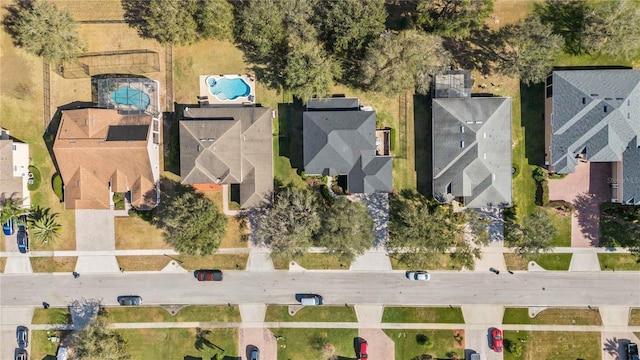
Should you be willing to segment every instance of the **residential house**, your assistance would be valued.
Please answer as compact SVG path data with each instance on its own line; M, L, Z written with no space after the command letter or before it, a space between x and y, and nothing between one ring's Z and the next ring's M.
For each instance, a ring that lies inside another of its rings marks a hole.
M545 97L545 164L551 172L562 174L572 173L580 161L611 163L611 172L607 175L611 188L611 201L625 204L640 205L640 144L638 140L640 133L640 70L628 69L586 69L584 70L555 70L546 82Z
M471 91L472 80L468 71L451 71L434 77L432 105L432 146L433 168L432 189L434 198L444 202L456 200L469 208L476 208L502 206L511 206L512 202L511 114L511 99L506 97L482 96L472 96Z
M389 147L389 129L376 130L376 113L369 108L361 106L357 98L329 98L327 99L310 99L303 114L303 159L305 172L309 175L318 175L339 176L343 181L346 193L389 193L393 191L392 178L392 160Z
M0 128L0 199L15 198L20 198L24 207L30 207L30 194L28 190L29 172L29 145L10 136L6 129Z
M58 168L63 180L65 209L110 209L113 205L113 193L125 193L127 199L134 208L143 210L155 207L159 200L159 162L158 125L159 119L145 113L139 113L132 115L123 115L116 109L86 108L63 111L53 148Z
M262 206L269 202L274 187L273 178L273 139L272 126L273 112L271 108L237 105L217 106L203 104L202 106L188 106L180 110L181 116L179 123L180 155L180 173L183 184L199 185L214 184L225 184L239 187L239 196L237 200L241 208L250 208Z

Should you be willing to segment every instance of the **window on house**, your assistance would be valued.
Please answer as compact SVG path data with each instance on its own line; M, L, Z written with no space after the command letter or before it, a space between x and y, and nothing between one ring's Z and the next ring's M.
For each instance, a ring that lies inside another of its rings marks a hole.
M586 104L586 97L582 97L582 104Z
M449 182L446 187L445 192L445 193L450 194L452 193L452 182Z
M14 143L12 146L12 150L14 151L17 150L17 147Z
M608 109L608 108L605 104L604 108L604 112L606 113Z

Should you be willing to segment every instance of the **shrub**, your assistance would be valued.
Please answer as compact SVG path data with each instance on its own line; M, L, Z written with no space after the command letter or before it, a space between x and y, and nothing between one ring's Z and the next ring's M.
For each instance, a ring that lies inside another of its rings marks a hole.
M552 179L562 179L568 175L569 174L565 174L551 173L553 174L549 174L549 178Z
M575 211L575 206L572 204L566 201L560 200L556 200L554 201L550 201L547 206L548 207L561 210L567 212L571 212Z
M38 189L41 183L41 174L39 170L39 169L32 165L31 164L28 168L29 173L32 174L32 175L28 182L28 186L27 186L29 191L33 191Z
M433 341L427 336L423 334L417 334L416 337L416 342L420 345L428 349L432 348L434 345Z
M150 223L153 219L153 211L151 210L141 211L143 210L136 210L135 208L131 208L128 212L129 216L135 217L133 216L138 217Z
M113 196L113 200L115 209L118 210L122 210L125 208L124 199L124 194L122 193L114 193Z
M391 128L390 131L390 151L393 152L396 150L396 132L395 128Z
M52 187L54 192L61 202L64 201L63 186L62 178L61 177L59 173L57 173L53 176L52 181Z
M536 204L542 206L547 206L549 203L549 192L548 181L544 180L541 182L537 182L536 193Z
M335 201L335 200L329 191L328 187L326 185L322 185L321 188L321 192L323 196L329 203L329 204L333 204Z
M535 168L532 173L533 178L538 182L540 182L545 181L547 177L547 173L546 170L539 166Z

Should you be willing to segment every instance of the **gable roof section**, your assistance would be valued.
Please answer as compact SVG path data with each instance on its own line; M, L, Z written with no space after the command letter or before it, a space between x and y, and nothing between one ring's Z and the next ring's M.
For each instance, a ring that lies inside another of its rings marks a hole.
M240 184L240 206L244 208L260 206L268 201L269 195L273 190L273 157L271 108L255 107L185 107L182 113L182 118L179 123L180 151L180 170L183 184Z
M0 198L24 198L27 194L23 194L23 179L19 176L14 176L14 155L13 147L17 142L10 138L4 130L0 129L2 132L2 137L0 137Z
M512 203L511 182L511 99L502 97L479 97L475 98L445 98L433 99L432 112L433 118L433 193L435 198L442 198L444 194L450 194L455 197L464 197L465 206L473 208L502 204L507 206Z
M65 207L69 209L108 209L110 205L109 192L109 184L114 192L130 191L136 193L153 194L152 201L132 197L132 205L137 208L146 209L155 206L156 188L149 155L148 145L151 129L151 115L120 115L117 110L109 109L88 108L63 111L61 121L53 148L57 164L65 186ZM137 134L134 138L125 136L125 140L107 140L111 127L115 127L124 134ZM142 128L146 128L146 134L144 138L140 134Z
M308 105L308 111L303 112L303 157L305 173L335 176L336 175L347 175L347 190L352 193L392 192L392 178L391 173L392 161L390 156L375 156L376 147L375 140L376 115L374 111L361 111L358 106L350 108L344 106L348 102L357 105L357 99L332 98L330 99L312 99Z

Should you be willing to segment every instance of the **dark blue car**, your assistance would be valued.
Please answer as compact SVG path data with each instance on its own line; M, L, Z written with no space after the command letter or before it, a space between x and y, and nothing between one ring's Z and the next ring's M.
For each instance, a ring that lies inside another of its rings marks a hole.
M11 235L13 235L14 231L14 222L13 218L10 218L7 222L3 224L3 233L8 236Z
M17 239L18 247L20 253L25 253L29 252L29 238L28 233L26 228L23 224L19 224L18 227Z

